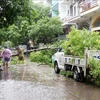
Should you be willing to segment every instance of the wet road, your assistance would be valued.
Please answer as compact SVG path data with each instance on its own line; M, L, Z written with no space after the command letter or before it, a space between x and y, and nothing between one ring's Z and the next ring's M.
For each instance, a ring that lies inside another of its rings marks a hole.
M27 66L23 65L11 65L9 69L8 67L8 70L2 71L0 73L0 100L100 100L100 88L95 86L79 82L75 82L73 79L67 78L63 76L59 75L56 75L53 70L53 68L51 68L46 65L38 65L37 63L33 63L27 62Z

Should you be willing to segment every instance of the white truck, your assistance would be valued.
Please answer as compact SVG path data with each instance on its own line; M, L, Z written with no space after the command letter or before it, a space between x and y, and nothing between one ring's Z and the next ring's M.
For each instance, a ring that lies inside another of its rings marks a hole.
M71 71L73 72L73 76L74 80L79 81L84 81L82 80L86 77L87 73L88 65L88 61L90 57L94 57L95 59L100 61L100 50L88 50L87 48L83 51L85 51L84 54L84 58L81 58L77 56L68 55L64 55L64 52L60 50L59 50L52 56L52 60L54 63L54 69L55 73L59 74L60 72L60 70Z

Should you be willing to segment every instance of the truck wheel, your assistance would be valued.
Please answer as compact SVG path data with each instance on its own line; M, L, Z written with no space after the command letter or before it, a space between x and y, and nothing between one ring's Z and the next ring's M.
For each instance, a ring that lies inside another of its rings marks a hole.
M58 68L58 64L56 63L54 63L54 69L55 73L59 74L60 73L60 69Z
M78 81L79 80L79 76L76 66L73 71L73 76L74 80Z

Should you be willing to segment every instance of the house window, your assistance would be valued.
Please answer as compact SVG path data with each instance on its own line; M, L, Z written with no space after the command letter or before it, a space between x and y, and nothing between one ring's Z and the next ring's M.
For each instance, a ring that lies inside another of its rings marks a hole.
M68 11L68 16L69 14L69 9Z
M70 16L73 16L73 6L71 4L70 9Z
M76 7L74 7L74 16L76 16Z

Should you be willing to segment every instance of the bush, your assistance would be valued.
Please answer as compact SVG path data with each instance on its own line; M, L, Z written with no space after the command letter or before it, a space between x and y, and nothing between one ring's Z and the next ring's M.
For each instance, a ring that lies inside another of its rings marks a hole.
M100 61L95 59L96 58L90 58L88 63L90 67L90 73L89 71L90 75L91 77L92 75L93 81L94 83L98 85L100 85Z
M11 64L17 64L18 58L17 56L13 57L11 59Z
M51 61L52 54L53 56L54 51L50 50L41 50L43 51L33 52L30 54L30 61L35 62L41 63L44 64L49 64L53 61Z

